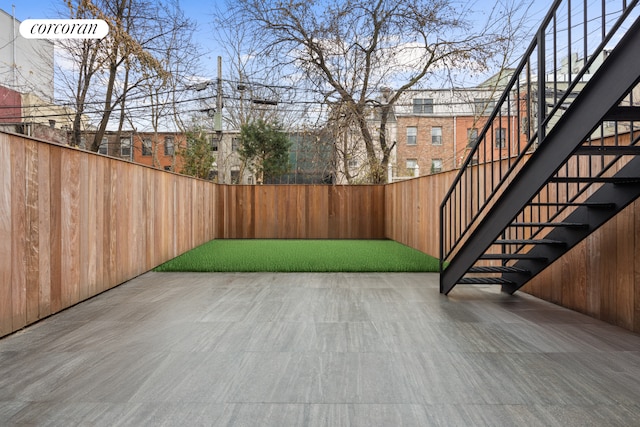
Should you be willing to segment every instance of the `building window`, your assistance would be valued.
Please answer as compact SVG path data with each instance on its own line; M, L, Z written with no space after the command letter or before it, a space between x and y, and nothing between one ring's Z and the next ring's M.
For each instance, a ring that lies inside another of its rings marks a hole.
M174 138L169 136L166 136L164 140L164 153L166 156L170 156L174 155L175 151L174 142Z
M356 160L349 160L348 162L348 166L350 170L353 170L357 168L358 166L358 161Z
M123 137L125 138L120 138L120 155L124 157L131 157L131 138L129 137Z
M435 145L442 145L442 127L432 127L431 132L432 140L432 144Z
M417 127L407 127L406 130L406 141L407 145L416 145L417 143Z
M476 145L478 138L478 129L476 128L468 128L467 131L467 137L468 141L467 145L468 147L472 147Z
M417 159L407 159L406 162L406 168L409 176L417 176L417 170L418 166Z
M235 137L233 137L232 140L232 151L234 152L238 151L239 147L239 138Z
M506 129L504 128L496 128L495 131L495 147L500 149L505 148L506 144Z
M99 148L98 152L101 154L108 154L108 139L105 137L103 137L101 142Z
M419 99L413 99L413 114L433 114L433 99L417 98Z
M215 136L210 136L211 146L211 150L215 152L217 152L219 149L219 141L217 137Z
M432 159L431 172L434 173L441 172L442 170L443 164L442 159Z
M142 155L145 156L151 156L152 154L152 143L151 139L147 138L146 138L142 140Z
M480 115L489 115L493 110L495 108L496 102L493 100L485 98L474 98L474 104L475 114Z
M79 146L79 148L84 149L86 149L86 138L83 136L81 136Z
M167 171L171 171L172 169L172 167L170 166L164 166L164 170Z

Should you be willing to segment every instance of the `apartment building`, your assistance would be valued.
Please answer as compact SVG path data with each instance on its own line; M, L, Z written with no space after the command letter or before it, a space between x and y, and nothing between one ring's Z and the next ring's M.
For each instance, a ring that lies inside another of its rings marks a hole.
M475 144L480 133L494 109L497 97L501 92L499 85L489 83L473 88L463 88L420 90L407 92L395 109L397 124L396 162L392 166L393 171L392 176L393 180L451 170L460 167L470 148ZM506 157L518 152L519 146L526 142L526 134L520 137L508 138L508 134L521 133L523 118L521 103L517 99L512 102L513 108L498 113L500 118L489 131L488 136L493 139L493 150L482 154L483 158L475 161L495 160ZM506 141L518 141L514 147L509 147Z

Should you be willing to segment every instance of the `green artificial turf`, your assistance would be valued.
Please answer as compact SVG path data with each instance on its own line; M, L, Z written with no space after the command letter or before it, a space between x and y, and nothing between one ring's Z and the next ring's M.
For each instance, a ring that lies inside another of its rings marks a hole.
M391 240L288 240L253 239L249 240L213 240L200 246L157 267L154 271L167 272L391 272L431 272L438 271L438 259Z

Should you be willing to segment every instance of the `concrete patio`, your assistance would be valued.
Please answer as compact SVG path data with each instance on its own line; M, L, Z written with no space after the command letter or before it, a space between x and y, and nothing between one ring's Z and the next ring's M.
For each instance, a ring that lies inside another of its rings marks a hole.
M458 425L625 426L640 424L640 336L521 293L509 297L490 287L457 288L448 298L439 294L437 274L247 274L147 273L120 286L0 340L0 425L183 426L400 426Z

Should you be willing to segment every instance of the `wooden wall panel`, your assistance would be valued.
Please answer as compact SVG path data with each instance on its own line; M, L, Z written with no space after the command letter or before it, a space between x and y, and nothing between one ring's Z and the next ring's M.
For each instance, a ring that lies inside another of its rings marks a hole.
M385 189L384 215L385 237L399 242L433 256L439 256L439 208L442 200L454 178L457 171L451 171L422 177L387 185Z
M4 335L14 330L13 327L13 306L11 281L12 263L12 248L13 244L12 235L12 203L11 190L13 171L11 156L11 143L10 138L6 135L0 133L0 260L4 260L0 264L0 335Z
M523 291L538 297L636 332L640 332L640 275L637 261L640 257L640 201L636 201L574 248L523 287Z
M26 323L31 323L37 320L39 315L39 307L38 266L39 262L38 257L39 244L38 197L38 152L37 145L31 141L25 145L26 189L26 237L25 241L26 259L25 285L26 297Z
M383 186L235 186L217 185L65 147L0 133L0 259L9 260L0 264L0 337L125 281L189 249L214 238L389 238L435 256L439 254L439 205L457 172L448 172ZM640 204L639 200L525 286L524 291L640 333L640 229ZM458 216L466 209L464 201Z
M11 238L13 243L11 250L11 296L13 303L12 309L13 315L12 323L13 328L25 326L26 322L26 260L27 252L26 248L28 239L24 238L27 232L26 215L27 211L26 200L26 154L25 145L12 145L10 158L13 166L13 172L11 188L11 230L12 234Z
M318 185L266 185L256 186L234 185L219 185L216 193L218 198L217 206L218 238L303 239L308 238L323 239L327 238L348 239L378 239L385 238L384 227L385 186L340 186Z
M51 202L51 188L49 184L50 176L50 147L46 144L37 144L38 154L38 182L37 186L38 202L38 271L38 291L39 295L38 308L38 319L43 318L51 314Z
M79 289L80 283L80 246L79 231L80 221L80 183L79 168L81 152L71 151L61 156L61 186L59 195L61 206L60 216L61 230L61 240L60 244L61 250L60 268L61 274L61 307L68 307L80 300L80 293Z
M216 202L216 185L66 147L8 134L0 133L0 260L0 332L3 336L117 285L191 248L215 237L215 206L204 206Z
M50 228L50 245L48 250L50 255L50 312L54 313L63 309L62 302L62 274L61 270L62 266L62 232L61 213L62 209L61 196L62 183L61 170L61 159L63 151L55 147L51 147L50 156L49 182L50 203L49 218Z

